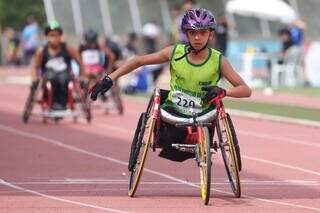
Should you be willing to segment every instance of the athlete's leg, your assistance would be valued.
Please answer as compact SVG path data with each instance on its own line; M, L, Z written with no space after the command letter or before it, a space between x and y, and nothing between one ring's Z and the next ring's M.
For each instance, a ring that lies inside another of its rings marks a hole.
M173 125L163 122L161 122L160 128L158 136L157 143L161 148L162 146L162 150L159 154L159 156L170 160L181 162L190 158L194 158L194 153L184 152L178 150L172 147L172 144L177 143L182 143L185 139L187 135L188 134L186 129L184 128L178 128Z
M59 93L57 97L57 102L63 106L63 107L67 107L66 106L68 99L68 83L70 82L71 78L69 72L65 71L58 74L58 91Z

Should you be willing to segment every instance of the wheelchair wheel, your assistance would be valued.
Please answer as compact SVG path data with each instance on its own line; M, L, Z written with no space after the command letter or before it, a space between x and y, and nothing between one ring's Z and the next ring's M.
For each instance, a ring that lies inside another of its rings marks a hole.
M111 94L112 92L112 98L114 102L119 115L123 115L123 111L124 111L123 105L120 93L120 89L118 85L116 84L112 89Z
M210 196L211 182L211 169L212 163L211 159L210 142L210 137L209 132L207 127L201 127L198 132L199 136L199 149L200 171L201 195L203 203L206 205L209 203Z
M85 117L88 124L91 122L92 117L91 112L91 108L89 103L84 103L82 107L85 113Z
M241 187L240 182L239 167L237 159L234 141L234 136L232 133L231 127L227 117L223 118L218 117L217 120L216 125L217 133L219 140L219 145L223 159L226 171L231 187L232 190L235 196L235 197L239 198L241 195Z
M30 92L25 105L24 108L22 118L23 123L27 124L31 115L35 100L36 96L37 86L33 87L35 88L31 88Z
M239 173L242 169L242 165L240 149L238 140L233 123L229 114L227 112L226 116L227 115L228 122L231 132L232 137L233 139L233 143L235 148L236 158L238 165Z
M34 95L32 94L30 94L27 100L24 108L22 117L23 123L26 123L24 124L28 123L32 110L33 106L33 97L30 97Z
M146 158L151 142L153 138L153 131L155 124L155 119L148 117L146 113L143 113L140 118L139 120L138 127L136 130L135 136L137 139L133 144L134 147L132 147L129 163L129 171L131 171L131 173L129 185L129 190L128 194L131 198L135 195L143 170L145 164Z
M88 95L88 91L86 87L84 88L82 88L79 82L75 82L75 95L73 98L74 101L79 101L80 103L80 107L82 112L84 113L87 123L90 123L92 118L91 110L91 106L90 101Z

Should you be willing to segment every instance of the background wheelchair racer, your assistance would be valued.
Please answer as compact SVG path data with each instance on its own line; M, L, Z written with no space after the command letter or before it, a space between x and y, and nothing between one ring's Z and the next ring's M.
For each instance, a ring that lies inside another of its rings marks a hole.
M68 96L68 83L72 80L71 67L71 59L75 60L78 64L80 68L80 76L83 76L84 72L84 67L82 61L78 52L73 48L65 43L62 38L63 30L60 24L56 21L51 21L45 28L45 34L47 38L47 43L45 46L38 49L35 54L32 63L31 72L32 84L34 85L41 79L45 81L49 81L51 83L52 91L53 91L52 104L50 107L51 110L65 110L67 106ZM45 88L44 96L49 96ZM44 97L45 100L48 97Z

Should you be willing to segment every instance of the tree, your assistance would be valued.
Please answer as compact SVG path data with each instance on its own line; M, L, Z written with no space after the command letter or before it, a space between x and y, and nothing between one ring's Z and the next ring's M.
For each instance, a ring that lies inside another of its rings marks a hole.
M43 25L46 21L46 17L45 12L44 5L42 0L0 0L0 22L2 26L2 27L9 26L13 27L17 30L21 30L26 23L26 19L28 15L33 15L40 25Z

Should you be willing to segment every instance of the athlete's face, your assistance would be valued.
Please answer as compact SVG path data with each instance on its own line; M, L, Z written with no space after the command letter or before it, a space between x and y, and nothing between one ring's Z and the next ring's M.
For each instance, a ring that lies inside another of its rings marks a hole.
M50 46L54 48L59 46L62 40L62 36L60 32L55 30L51 31L50 31L47 36L48 42Z
M195 49L199 50L206 45L207 41L213 39L214 33L212 30L206 29L199 30L195 30L189 29L191 30L187 30L186 33L188 39L191 44Z

